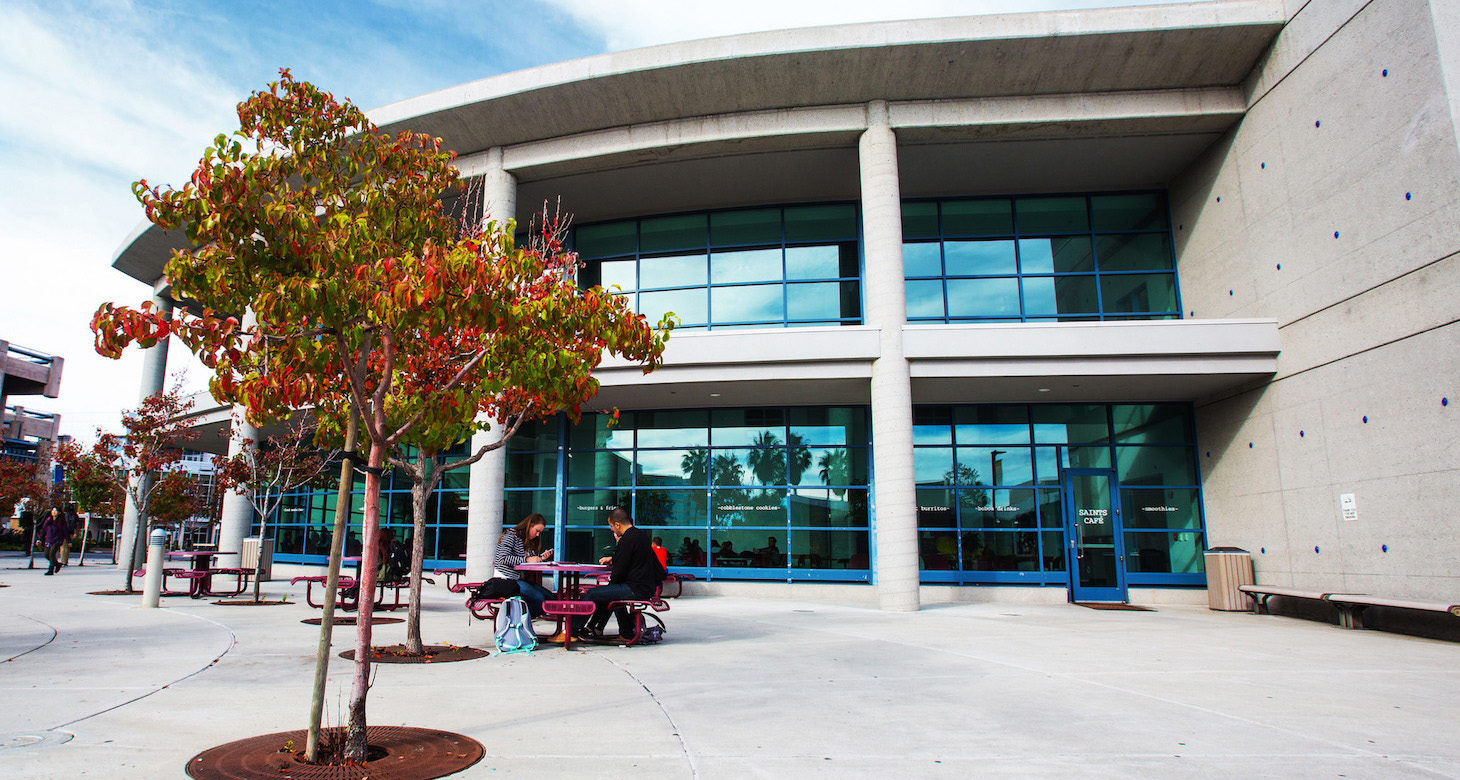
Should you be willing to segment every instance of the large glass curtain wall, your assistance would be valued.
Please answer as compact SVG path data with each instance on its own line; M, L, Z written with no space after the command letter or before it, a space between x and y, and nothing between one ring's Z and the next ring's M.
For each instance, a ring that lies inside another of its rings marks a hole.
M861 324L857 212L852 204L822 204L674 215L581 226L574 231L574 246L584 264L579 276L582 287L600 286L627 296L633 309L655 323L665 312L674 312L687 329L716 329Z
M904 202L902 212L908 322L1039 322L1126 319L1172 319L1181 317L1168 210L1163 193L1112 194Z
M922 578L928 582L1067 584L1068 547L1061 475L1065 468L1113 469L1119 486L1129 584L1202 585L1203 518L1191 410L1185 404L927 406L914 408L914 456Z
M614 542L604 522L607 510L621 504L667 549L672 567L710 578L757 579L827 579L862 582L869 579L868 454L867 409L860 407L692 410L623 413L615 426L610 415L584 415L579 425L567 427L566 446L559 451L556 434L540 433L554 424L547 421L529 436L514 440L507 460L506 523L535 510L562 527L558 537L562 558L591 561L611 552ZM564 456L560 505L556 474L548 468Z

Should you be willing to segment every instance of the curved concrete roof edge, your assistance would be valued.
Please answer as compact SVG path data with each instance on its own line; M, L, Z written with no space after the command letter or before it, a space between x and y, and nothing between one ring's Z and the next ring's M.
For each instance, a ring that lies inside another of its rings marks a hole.
M1281 0L1215 0L1192 3L876 22L767 31L671 43L587 57L501 74L392 103L367 111L372 122L384 126L501 97L610 76L716 61L826 50L937 43L951 41L1049 37L1248 24L1282 24L1287 18ZM1158 17L1161 23L1152 25L1152 16Z

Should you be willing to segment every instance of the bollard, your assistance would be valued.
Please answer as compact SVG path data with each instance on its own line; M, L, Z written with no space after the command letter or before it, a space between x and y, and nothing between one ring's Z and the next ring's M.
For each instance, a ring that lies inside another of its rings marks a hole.
M160 528L155 528L150 532L146 564L142 608L157 608L159 604L163 574L164 550L167 538L167 530Z

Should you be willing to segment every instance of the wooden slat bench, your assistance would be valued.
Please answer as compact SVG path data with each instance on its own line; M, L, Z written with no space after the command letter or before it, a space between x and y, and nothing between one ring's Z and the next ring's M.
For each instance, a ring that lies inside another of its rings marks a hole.
M1269 614L1267 603L1269 599L1275 596L1287 598L1294 598L1324 601L1332 594L1324 591L1315 591L1290 587L1248 584L1239 585L1239 590L1245 593L1252 601L1252 608L1253 614Z
M1460 605L1449 601L1433 601L1353 594L1329 594L1326 600L1336 606L1340 612L1340 626L1351 629L1364 629L1363 614L1365 609L1372 606L1433 612L1446 613L1460 617Z

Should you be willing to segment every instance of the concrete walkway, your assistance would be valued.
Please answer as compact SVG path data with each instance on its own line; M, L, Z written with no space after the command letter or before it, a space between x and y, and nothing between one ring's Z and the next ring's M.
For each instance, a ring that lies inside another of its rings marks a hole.
M557 649L441 665L380 665L370 699L370 723L438 728L466 734L486 745L487 759L456 777L551 777L571 766L583 778L1177 778L1460 778L1460 645L1289 619L1166 605L1153 612L1097 611L1069 605L976 604L896 614L826 603L717 597L674 601L666 643L642 648ZM189 757L228 740L305 727L317 629L298 622L318 612L306 606L228 607L169 597L161 610L139 610L136 599L85 595L120 586L121 574L108 566L72 566L54 577L12 568L26 561L5 553L0 559L0 679L0 778L181 778ZM425 641L491 647L490 627L468 618L457 597L438 584L427 588ZM348 662L335 659L325 720L337 724L347 709ZM377 626L377 645L401 641L403 625ZM300 599L303 591L274 582L265 592ZM351 645L353 628L336 629L337 651Z

